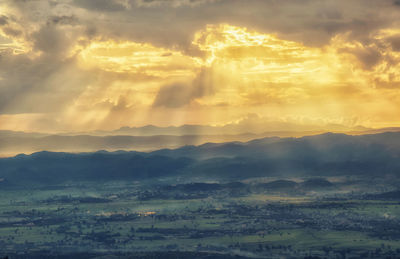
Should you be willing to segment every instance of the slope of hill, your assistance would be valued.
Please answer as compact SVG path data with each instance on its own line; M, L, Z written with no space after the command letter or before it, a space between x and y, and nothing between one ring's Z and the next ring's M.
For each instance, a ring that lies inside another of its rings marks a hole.
M98 150L104 150L113 151L121 149L142 151L146 152L164 148L176 148L188 145L201 145L208 142L219 143L239 141L245 142L257 139L254 144L262 144L261 138L267 138L266 141L270 141L275 137L281 138L310 136L326 132L325 128L301 127L297 125L285 124L274 125L268 124L266 128L254 125L251 128L241 124L230 124L223 126L182 125L182 126L159 127L151 125L140 127L123 127L117 130L109 131L74 132L53 134L26 132L21 132L0 130L0 157L12 156L21 153L32 153L44 150L58 152L94 152ZM328 126L338 132L343 132L355 135L389 132L399 132L400 128L370 129L361 127L347 128L343 126L333 125ZM281 130L284 127L285 131Z
M199 146L187 146L173 150L160 150L148 153L118 151L114 152L79 153L81 154L43 152L0 159L0 177L6 181L16 184L22 181L39 182L54 182L80 180L133 180L154 179L165 177L179 177L189 179L201 178L232 181L232 180L271 176L307 177L353 175L372 177L388 174L395 175L400 174L400 133L385 133L373 135L355 136L328 133L320 135L298 138L271 138L256 140L244 143L236 142L221 144L207 144Z

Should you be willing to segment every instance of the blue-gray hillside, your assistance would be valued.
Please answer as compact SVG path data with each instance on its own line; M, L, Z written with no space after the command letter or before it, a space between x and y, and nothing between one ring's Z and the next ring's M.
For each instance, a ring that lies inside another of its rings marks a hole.
M30 155L19 155L15 157L0 159L0 172L1 184L18 184L28 182L51 183L87 180L91 181L110 180L132 180L155 179L162 177L185 177L189 179L199 177L210 179L231 181L255 177L270 176L322 176L355 175L368 177L386 174L396 175L400 173L400 133L384 133L372 135L354 136L327 133L321 135L299 138L266 138L243 143L237 142L221 144L206 144L199 146L187 146L173 150L161 150L149 153L131 152L103 152L72 154L66 153L41 152Z

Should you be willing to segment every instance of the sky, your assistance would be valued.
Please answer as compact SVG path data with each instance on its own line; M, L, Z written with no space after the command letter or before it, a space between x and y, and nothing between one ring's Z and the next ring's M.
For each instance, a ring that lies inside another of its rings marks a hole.
M160 0L0 0L0 130L51 132L110 130L125 126L136 127L150 124L161 126L190 124L221 125L253 120L280 125L291 123L298 125L341 125L348 127L362 126L373 128L400 126L400 0Z

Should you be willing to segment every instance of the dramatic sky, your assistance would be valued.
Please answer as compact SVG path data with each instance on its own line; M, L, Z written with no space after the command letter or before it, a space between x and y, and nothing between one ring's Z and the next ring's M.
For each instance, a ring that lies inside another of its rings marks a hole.
M258 118L263 121L319 125L340 124L347 126L386 127L400 125L400 0L394 0L0 0L0 129L31 131L85 131L99 129L109 130L123 126L200 124L212 125L236 122L250 118Z

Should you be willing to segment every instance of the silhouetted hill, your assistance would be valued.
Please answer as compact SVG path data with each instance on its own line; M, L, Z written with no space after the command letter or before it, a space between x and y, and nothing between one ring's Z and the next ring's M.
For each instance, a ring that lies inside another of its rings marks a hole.
M45 150L56 152L94 152L98 150L106 150L110 151L121 150L126 150L149 151L164 148L177 148L188 145L200 145L207 142L216 142L247 141L257 138L261 138L274 133L269 133L257 135L249 133L236 135L163 135L142 136L120 135L99 136L93 135L54 135L5 131L0 131L0 156L10 156L10 154L27 153L39 152Z
M114 180L133 180L167 176L174 175L193 162L190 158L172 158L161 156L151 156L141 155L136 152L114 153L105 153L101 152L81 154L60 153L46 152L39 152L28 156L24 155L20 155L13 158L6 158L0 159L0 173L1 177L8 181L16 184L24 182L50 183L54 183L66 181L78 181L87 180L91 181Z
M328 188L333 187L333 184L329 181L325 179L321 178L316 178L312 179L309 179L301 183L301 187L305 189L324 189Z
M162 127L150 125L139 127L123 127L119 129L111 131L71 132L53 134L45 133L23 132L0 130L0 156L11 156L20 153L31 153L46 150L56 152L94 152L101 149L112 151L120 149L129 150L147 151L165 148L176 148L188 145L199 145L209 142L221 143L225 142L240 141L246 142L254 139L267 138L263 141L270 142L285 137L298 137L314 135L326 132L326 128L339 132L346 132L356 135L371 133L381 133L385 131L398 132L400 128L372 129L361 127L350 128L339 125L326 125L326 127L307 125L297 125L289 123L266 122L252 121L249 125L249 121L242 121L240 124L234 123L222 126L189 125ZM256 140L254 144L265 144Z
M306 135L319 132L325 132L329 129L339 132L347 132L351 131L358 132L366 131L371 129L360 126L350 128L342 125L335 124L331 124L323 126L311 125L303 125L287 122L278 122L264 121L258 118L247 120L243 120L238 123L232 123L221 126L197 125L190 125L172 126L162 127L151 125L140 127L122 127L119 129L112 131L97 131L98 134L113 135L131 135L140 136L163 135L173 135L177 136L186 135L231 135L246 134L250 133L255 134L263 134L269 132L274 134L269 136L297 136Z
M215 183L190 183L188 184L182 184L165 186L163 189L168 190L177 190L185 192L194 192L203 191L207 192L208 191L212 191L219 190L223 188L223 185L222 185Z
M376 194L370 194L365 196L366 199L370 199L375 200L373 199L380 200L400 200L400 190L398 190L394 191L388 192Z
M149 179L163 177L181 177L189 179L199 178L229 181L268 176L281 177L322 177L346 175L355 175L367 177L374 177L389 174L396 176L400 173L400 133L391 132L373 135L351 136L340 134L325 134L314 136L298 138L265 138L244 143L240 142L233 142L222 144L214 144L210 143L199 146L187 146L173 150L166 149L148 153L118 151L109 153L105 151L100 152L75 154L69 153L37 152L31 155L19 155L15 157L0 159L0 177L11 183L25 182L56 182L72 180L112 180ZM329 183L318 179L303 184L306 188L328 187Z
M296 182L287 180L278 180L270 182L259 184L259 186L267 189L271 189L275 190L280 189L293 189L297 187L299 185Z

